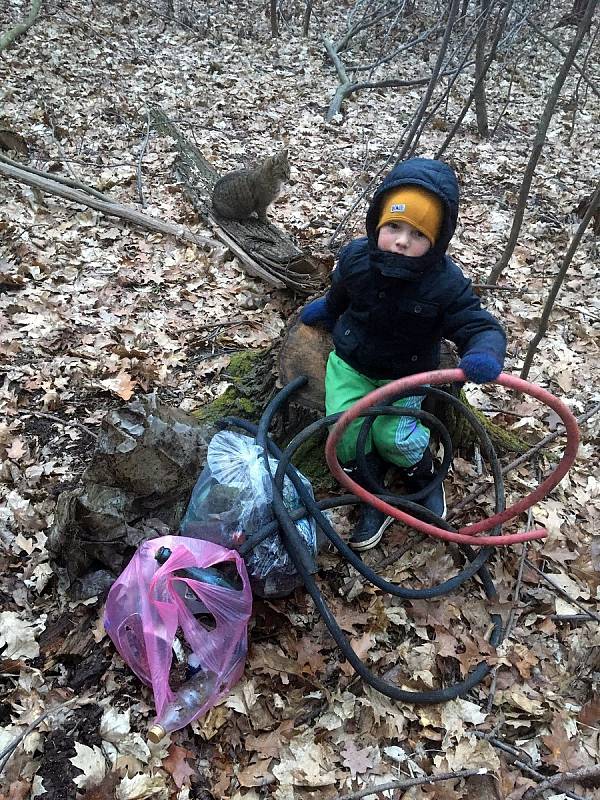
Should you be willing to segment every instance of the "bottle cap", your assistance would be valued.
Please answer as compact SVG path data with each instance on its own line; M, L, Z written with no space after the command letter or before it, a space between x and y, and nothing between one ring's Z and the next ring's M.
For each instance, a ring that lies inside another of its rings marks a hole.
M167 732L161 725L156 724L151 726L148 732L148 737L151 742L156 743L160 741L165 736Z

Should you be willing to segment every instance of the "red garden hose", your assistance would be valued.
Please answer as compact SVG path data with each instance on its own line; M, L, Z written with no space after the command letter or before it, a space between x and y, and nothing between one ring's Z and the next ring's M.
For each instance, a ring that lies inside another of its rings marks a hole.
M546 537L547 533L545 529L513 534L506 534L495 536L475 536L480 532L488 530L516 516L547 495L561 480L574 462L578 450L579 434L576 418L565 404L549 392L538 386L511 375L503 373L493 382L536 398L556 412L566 427L567 441L563 457L550 475L529 495L505 510L479 522L467 526L454 533L424 522L398 509L373 495L353 480L340 466L336 452L336 447L348 425L364 411L372 406L381 405L391 398L420 386L456 383L464 383L467 379L462 369L447 369L421 373L396 380L377 389L363 397L342 415L332 429L326 442L325 453L330 470L340 483L364 501L386 514L422 532L437 538L462 544L493 546L513 544Z

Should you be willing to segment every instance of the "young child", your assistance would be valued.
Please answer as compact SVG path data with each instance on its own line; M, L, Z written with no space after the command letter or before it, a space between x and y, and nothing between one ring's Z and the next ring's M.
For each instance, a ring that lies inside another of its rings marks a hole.
M468 279L445 253L457 223L459 192L456 176L447 163L415 157L392 169L375 193L366 216L366 237L354 240L341 250L328 295L310 303L301 311L301 320L308 325L322 324L333 332L334 350L329 356L325 382L327 415L343 411L372 390L398 378L438 368L442 337L456 343L461 357L460 365L470 381L481 383L495 379L502 370L506 347L505 333L495 318L481 307ZM400 468L409 493L425 488L432 479L433 461L429 446L429 430L414 417L377 416L365 448L370 471L380 484L390 463ZM362 505L359 521L350 538L350 546L359 551L375 547L391 519L369 505ZM350 424L338 446L337 455L344 466L362 486L363 479L356 470L356 442L363 418ZM418 502L442 518L446 512L444 489L442 485ZM419 409L422 397L408 397L394 404Z

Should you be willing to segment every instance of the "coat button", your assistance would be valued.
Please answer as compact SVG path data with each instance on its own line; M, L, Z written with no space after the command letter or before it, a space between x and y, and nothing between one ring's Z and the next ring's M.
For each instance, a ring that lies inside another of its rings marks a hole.
M417 305L414 306L414 312L416 313L420 313L422 309L422 306L417 304Z
M416 362L418 360L418 356L416 355L411 356L411 362Z
M382 299L385 298L386 294L384 291L380 291L378 294L378 298Z
M347 329L344 334L345 336L349 336L351 334L351 330L349 329Z

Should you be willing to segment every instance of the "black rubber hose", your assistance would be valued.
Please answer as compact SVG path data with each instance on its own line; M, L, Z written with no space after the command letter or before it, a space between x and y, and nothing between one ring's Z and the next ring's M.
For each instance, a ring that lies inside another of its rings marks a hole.
M304 510L298 518L311 515L324 534L339 552L366 580L382 590L402 599L411 600L432 599L452 592L477 573L481 571L490 555L492 548L482 548L476 555L471 551L471 561L458 574L438 585L421 589L408 588L386 580L365 564L359 555L353 551L332 526L327 517L321 513L320 504L311 496L295 468L290 468L289 460L299 445L320 429L337 421L341 413L321 419L309 426L290 442L283 454L268 436L265 440L267 448L279 461L275 479L281 492L284 471L288 475L302 502ZM455 529L428 510L399 496L386 493L381 495L381 499L395 503L412 514L420 516L451 531ZM267 530L262 529L245 544L244 554L277 530L274 523L270 523ZM259 426L237 418L229 417L221 421L238 427L258 437ZM352 495L352 504L361 503L359 499ZM336 498L337 502L332 507L342 504L341 498Z
M272 508L281 526L281 536L288 552L309 593L339 648L358 674L370 685L377 690L395 700L420 704L444 702L463 695L476 685L489 673L491 666L483 661L477 665L465 679L443 689L420 691L407 691L387 682L372 673L355 653L324 600L306 564L307 553L303 544L299 541L296 529L285 505L278 481L273 479L273 491ZM271 475L268 453L268 429L272 416L279 407L277 396L268 406L269 416L266 411L258 426L257 442L262 448L262 455L267 473ZM502 633L500 616L493 614L494 629L490 641L494 647L500 642ZM495 591L490 595L488 585L484 584L484 589L490 600L496 597ZM282 483L284 475L282 471L280 478Z
M439 585L422 589L410 589L385 580L364 564L362 560L338 534L324 515L320 514L314 499L305 490L304 486L298 484L292 479L303 503L315 519L321 530L338 550L366 580L384 591L403 599L431 599L453 591L483 568L492 551L491 548L484 548L474 558L459 574ZM323 427L330 425L338 419L341 414L336 414L318 421L308 426L289 443L278 466L275 480L281 490L283 475L296 449L308 438ZM395 504L413 515L451 531L455 530L452 526L429 510L401 496L392 496ZM400 416L407 415L407 410L387 406L385 413ZM427 420L431 415L414 408L411 412ZM378 415L382 409L378 408L372 412ZM436 421L436 427L442 424L434 417ZM371 414L370 409L364 414Z

